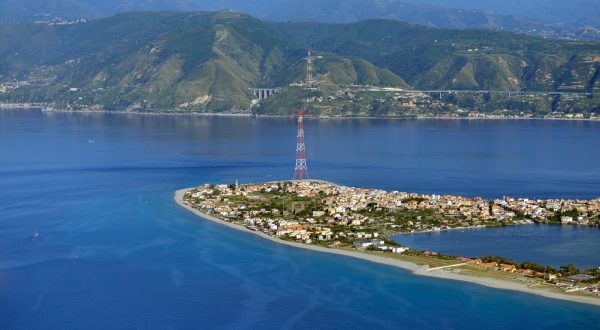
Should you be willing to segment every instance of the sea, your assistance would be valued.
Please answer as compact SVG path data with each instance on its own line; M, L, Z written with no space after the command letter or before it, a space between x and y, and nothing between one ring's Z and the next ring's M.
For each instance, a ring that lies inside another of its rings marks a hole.
M600 329L600 307L551 299L523 293L493 289L474 284L415 276L405 270L346 257L321 253L285 246L199 218L176 205L173 199L175 190L207 183L239 183L292 179L297 128L293 118L265 118L45 112L37 110L0 110L0 329L526 329ZM347 185L436 194L455 194L493 198L505 196L540 198L591 198L600 197L600 122L525 120L446 120L306 119L305 124L308 165L311 178L324 179ZM547 247L552 245L555 235L537 238ZM575 240L569 249L586 249Z

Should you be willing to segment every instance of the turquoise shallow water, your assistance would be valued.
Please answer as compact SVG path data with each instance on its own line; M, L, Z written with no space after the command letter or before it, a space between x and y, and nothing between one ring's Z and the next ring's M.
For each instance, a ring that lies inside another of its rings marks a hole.
M364 328L413 329L526 328L531 329L600 328L600 308L481 287L476 285L417 277L399 269L346 258L290 248L202 220L179 208L172 200L174 190L205 182L257 181L289 178L294 154L294 125L293 120L64 114L0 110L0 329L201 329L208 328L249 329ZM435 193L456 193L493 197L505 195L552 197L590 197L598 195L600 183L598 153L586 153L600 137L600 124L579 122L496 121L492 122L351 120L345 121L306 121L309 164L313 176L346 184ZM37 228L40 239L29 239Z

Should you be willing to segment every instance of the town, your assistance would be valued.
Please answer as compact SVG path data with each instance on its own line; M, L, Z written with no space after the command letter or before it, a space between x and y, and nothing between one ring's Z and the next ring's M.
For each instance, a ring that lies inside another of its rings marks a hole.
M340 186L324 181L304 180L241 185L237 183L217 185L206 184L185 193L183 203L205 214L282 240L331 248L345 249L367 253L379 253L416 260L431 259L427 264L456 271L479 271L518 274L524 278L535 278L570 292L586 290L598 294L598 285L579 286L574 283L597 283L600 279L600 271L596 269L580 271L573 264L556 269L529 262L518 264L512 260L499 257L476 257L450 256L430 251L415 251L399 244L390 238L392 234L418 232L430 232L455 229L478 228L536 223L552 223L568 225L600 226L600 198L592 200L569 200L563 199L539 200L506 197L502 199L490 200L449 195L432 195Z
M464 119L561 119L594 120L600 119L600 114L595 110L585 113L573 110L576 105L590 100L586 93L577 93L554 95L550 93L513 91L494 92L482 91L451 91L447 90L435 91L414 91L395 88L379 88L367 86L349 86L345 88L329 90L323 89L321 94L303 99L306 104L310 104L321 117L389 117L425 119L429 118ZM554 108L549 106L554 103Z
M437 231L453 229L535 223L556 223L600 226L600 198L592 200L574 200L556 199L546 200L508 197L489 201L478 197L474 198L449 195L431 195L340 186L322 181L298 181L242 185L205 185L190 193L188 200L207 213L214 214L245 225L272 230L278 236L292 236L305 241L327 241L331 239L357 235L357 238L367 238L394 233ZM299 226L304 229L291 230ZM364 229L365 235L359 232Z

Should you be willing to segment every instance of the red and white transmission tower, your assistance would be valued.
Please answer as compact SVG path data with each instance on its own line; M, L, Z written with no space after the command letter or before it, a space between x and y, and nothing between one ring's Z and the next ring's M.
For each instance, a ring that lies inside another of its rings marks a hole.
M308 171L306 156L306 149L305 145L303 120L305 109L298 109L293 115L298 118L297 143L296 152L296 157L294 177L293 180L301 180L309 178Z

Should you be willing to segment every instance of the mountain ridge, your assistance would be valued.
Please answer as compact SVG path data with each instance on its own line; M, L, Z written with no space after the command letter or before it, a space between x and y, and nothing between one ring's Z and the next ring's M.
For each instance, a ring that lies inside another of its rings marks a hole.
M51 102L70 105L97 106L110 110L139 109L169 109L185 111L229 111L248 112L253 97L248 88L261 87L281 87L304 79L306 48L312 48L321 58L315 62L315 76L333 89L355 84L408 89L463 89L569 91L587 92L597 84L600 67L600 43L575 41L553 41L509 33L480 30L442 30L390 20L373 20L344 24L322 23L280 23L266 22L247 15L222 12L143 12L123 14L93 21L67 25L45 24L0 24L0 80L5 91L0 94L0 102Z
M209 0L180 0L176 1L156 0L138 0L134 1L108 0L99 1L91 0L0 0L0 21L14 22L21 21L48 21L54 19L100 18L131 11L158 11L173 10L177 11L218 10L224 9L244 12L264 20L279 21L299 21L349 23L374 18L384 18L400 20L418 24L441 28L464 29L482 29L503 30L553 38L600 39L600 21L592 18L595 11L586 12L592 19L567 21L547 20L547 16L537 17L532 10L532 17L522 16L513 11L505 11L499 6L469 5L454 3L456 9L441 2L418 0L278 0L271 1ZM488 7L498 11L485 11ZM562 5L567 6L577 9L574 5Z

